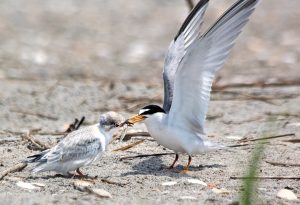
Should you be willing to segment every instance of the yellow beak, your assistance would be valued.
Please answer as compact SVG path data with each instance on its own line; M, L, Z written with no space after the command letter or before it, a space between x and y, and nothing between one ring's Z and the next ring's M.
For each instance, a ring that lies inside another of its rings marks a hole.
M136 115L134 115L127 119L126 121L132 124L139 122L145 119L146 119L146 117L138 114Z

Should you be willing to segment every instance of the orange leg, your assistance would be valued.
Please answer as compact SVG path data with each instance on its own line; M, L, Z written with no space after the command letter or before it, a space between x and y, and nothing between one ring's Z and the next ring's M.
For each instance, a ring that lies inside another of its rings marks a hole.
M188 162L187 165L186 165L181 173L184 174L186 174L187 173L192 160L192 158L189 154Z
M169 168L169 169L173 169L175 164L177 161L179 157L179 155L177 153L175 156L175 159Z

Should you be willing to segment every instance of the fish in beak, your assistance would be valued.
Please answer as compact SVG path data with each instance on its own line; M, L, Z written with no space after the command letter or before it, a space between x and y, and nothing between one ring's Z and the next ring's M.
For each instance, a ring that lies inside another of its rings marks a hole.
M123 140L126 134L128 126L134 126L132 125L143 120L147 118L148 117L146 117L142 115L136 114L138 115L134 115L129 118L119 125L120 127L124 127L123 131L120 138L120 141L124 141Z

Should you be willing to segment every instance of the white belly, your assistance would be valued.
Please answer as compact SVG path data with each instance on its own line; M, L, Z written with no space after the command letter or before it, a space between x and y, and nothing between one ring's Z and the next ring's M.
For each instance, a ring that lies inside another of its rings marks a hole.
M194 133L191 133L183 129L178 128L176 127L172 127L166 126L166 123L164 123L163 119L159 121L155 118L145 120L145 123L150 134L159 144L167 148L172 150L176 153L187 153L190 155L199 153L203 152L207 150L202 139Z

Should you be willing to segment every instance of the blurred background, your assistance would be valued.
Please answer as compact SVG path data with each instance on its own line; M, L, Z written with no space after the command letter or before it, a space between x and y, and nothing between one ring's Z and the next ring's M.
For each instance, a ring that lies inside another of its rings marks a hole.
M189 9L184 0L115 0L111 1L101 0L61 0L42 1L38 0L9 0L0 2L0 79L45 80L66 80L70 79L83 80L99 80L103 79L114 80L134 80L142 81L146 79L160 84L164 57L168 45L176 33L188 13ZM262 0L246 28L240 37L226 66L218 75L229 81L241 81L257 79L267 79L271 81L277 78L295 78L299 76L300 48L300 0ZM205 28L209 27L223 11L233 4L234 0L212 0L206 14Z

